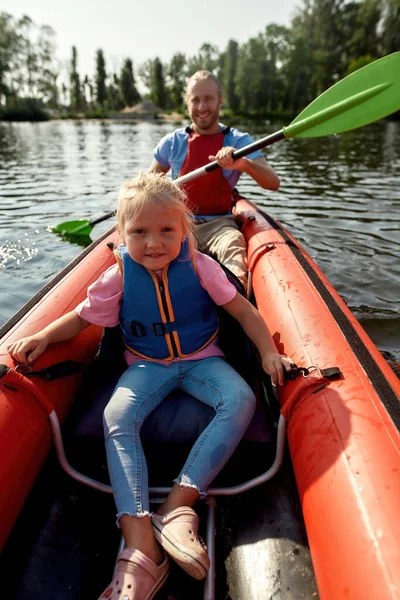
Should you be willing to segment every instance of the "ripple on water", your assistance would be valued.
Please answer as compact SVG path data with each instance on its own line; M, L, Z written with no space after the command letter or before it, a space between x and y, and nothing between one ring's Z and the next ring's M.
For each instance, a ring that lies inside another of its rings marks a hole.
M29 239L27 233L25 239L19 239L14 242L10 241L6 241L5 243L0 245L0 269L8 270L12 271L21 266L21 264L29 262L38 254L39 250L36 245L36 242Z

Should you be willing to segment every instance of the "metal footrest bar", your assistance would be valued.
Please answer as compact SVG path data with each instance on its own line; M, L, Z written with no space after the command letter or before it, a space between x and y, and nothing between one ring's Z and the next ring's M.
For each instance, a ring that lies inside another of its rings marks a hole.
M261 475L241 484L232 487L216 488L208 488L208 494L212 496L233 495L241 493L262 484L272 478L278 471L282 463L284 453L286 426L286 419L280 414L278 425L276 452L275 458L273 463L269 469ZM90 487L106 493L112 493L112 487L97 481L85 475L80 473L71 466L66 457L61 432L59 421L55 411L51 411L49 418L58 459L63 469L74 479ZM152 487L148 489L150 494L162 496L167 495L171 489L170 487Z
M65 454L60 425L56 412L54 410L49 414L49 419L52 431L56 451L59 462L64 471L74 479L82 483L99 491L112 494L112 490L111 486L97 481L79 472L75 469L72 466L68 461Z

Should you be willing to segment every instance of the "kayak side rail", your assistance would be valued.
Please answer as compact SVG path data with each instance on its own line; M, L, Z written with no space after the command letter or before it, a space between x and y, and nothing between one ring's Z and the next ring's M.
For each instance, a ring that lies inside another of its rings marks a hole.
M208 493L209 496L226 496L235 495L247 491L264 483L269 480L278 472L283 460L285 445L286 426L287 421L281 414L278 423L276 450L275 458L269 469L262 474L241 484L231 487L209 488ZM49 419L56 451L59 462L64 471L75 480L99 491L111 494L112 490L111 486L100 482L77 471L69 462L65 453L59 420L54 409L49 415ZM168 494L172 488L168 487L150 487L149 493L159 496Z
M112 490L111 486L97 481L77 471L69 462L66 456L62 437L60 423L55 410L53 410L49 415L49 419L56 451L57 457L62 468L67 474L77 481L83 484L102 492L112 494Z

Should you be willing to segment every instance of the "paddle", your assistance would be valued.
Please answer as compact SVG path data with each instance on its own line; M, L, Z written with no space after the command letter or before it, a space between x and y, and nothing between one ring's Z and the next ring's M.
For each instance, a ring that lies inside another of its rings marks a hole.
M92 230L95 225L108 219L116 215L116 210L109 212L98 218L90 221L88 220L77 220L65 222L58 225L52 228L52 231L64 235L80 235L84 237L89 236Z
M321 137L344 132L358 128L383 118L400 109L400 52L395 52L356 71L335 84L318 97L293 120L290 125L233 153L232 158L237 159L284 139ZM54 227L53 231L66 235L89 235L94 225L115 215L115 210L93 221L83 220L65 222ZM219 168L218 162L214 161L175 180L177 184L182 184L204 175Z

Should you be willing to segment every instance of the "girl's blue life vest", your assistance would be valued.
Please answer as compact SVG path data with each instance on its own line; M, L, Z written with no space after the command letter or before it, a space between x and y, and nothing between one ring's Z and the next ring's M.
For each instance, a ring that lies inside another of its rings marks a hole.
M125 346L134 354L148 360L170 361L175 358L189 356L203 349L216 337L219 327L216 305L201 285L188 251L188 240L184 241L179 256L162 269L161 282L155 272L148 269L133 260L128 253L126 246L121 245L115 253L123 281L123 295L119 318Z

